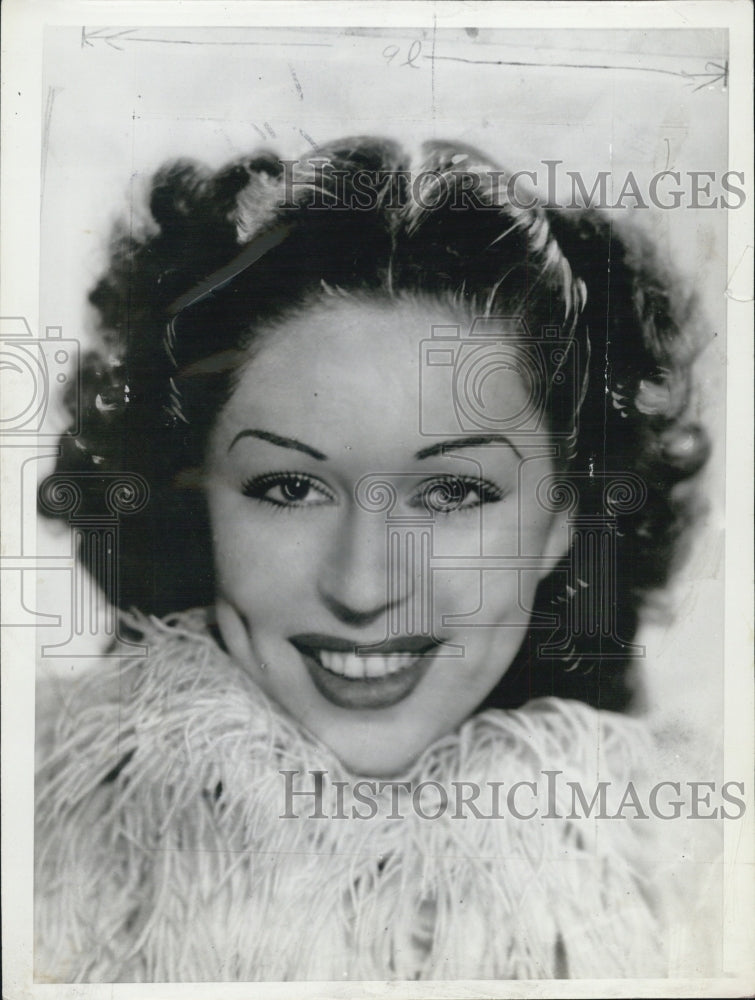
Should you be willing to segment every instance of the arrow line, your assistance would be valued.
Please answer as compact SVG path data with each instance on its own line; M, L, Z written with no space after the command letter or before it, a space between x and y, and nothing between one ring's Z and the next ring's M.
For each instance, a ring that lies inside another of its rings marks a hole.
M328 43L281 41L239 41L200 39L195 40L186 39L157 38L136 36L135 32L141 29L127 29L106 34L111 28L89 29L82 27L81 38L81 47L94 47L94 41L104 41L108 46L119 51L124 51L122 47L114 42L114 38L121 41L181 45L245 46L310 47L322 47L329 48L333 47L333 43Z
M557 62L545 62L505 60L480 60L457 56L439 55L422 55L424 60L458 62L466 64L538 68L556 68L598 70L609 70L653 73L671 76L691 81L701 78L711 79L712 84L723 80L725 90L728 80L728 59L723 65L709 61L705 68L714 67L716 72L692 73L682 70L672 70L656 67L604 64L577 64ZM704 82L694 89L696 91L708 85Z

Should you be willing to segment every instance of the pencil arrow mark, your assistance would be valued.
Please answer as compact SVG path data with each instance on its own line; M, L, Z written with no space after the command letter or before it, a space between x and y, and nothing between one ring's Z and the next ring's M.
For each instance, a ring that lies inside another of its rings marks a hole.
M726 59L723 64L710 61L705 65L705 72L701 73L690 73L682 72L682 75L691 82L702 79L702 82L694 88L693 93L707 86L712 86L719 82L722 82L722 89L726 90L728 85L729 63Z
M126 29L119 31L114 31L108 28L101 28L92 30L82 26L81 41L81 47L95 47L95 42L100 41L104 42L110 47L119 51L124 51L122 46L117 44L114 40L116 39L127 40L127 36L132 35L136 29ZM109 31L113 31L110 35L105 33Z
M546 69L563 69L613 71L618 72L622 71L658 74L680 78L691 83L703 79L694 89L694 92L722 81L724 91L728 84L729 65L726 59L723 64L709 60L705 65L705 72L691 73L684 70L673 70L660 67L628 65L572 63L493 59L476 59L458 56L426 54L421 58L434 62L455 62L467 64Z
M101 42L118 51L124 51L124 47L118 42L131 42L155 44L182 45L245 46L306 47L333 48L333 42L298 42L286 40L269 41L256 39L236 40L190 39L184 38L146 37L135 34L141 29L136 28L120 30L106 27L95 29L81 28L81 47L95 47L96 43Z

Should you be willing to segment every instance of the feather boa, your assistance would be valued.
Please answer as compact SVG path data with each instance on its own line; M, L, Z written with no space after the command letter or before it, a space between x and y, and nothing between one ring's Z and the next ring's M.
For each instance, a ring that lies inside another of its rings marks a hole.
M332 816L336 780L354 781L328 750L277 708L211 638L203 612L189 612L162 622L140 619L139 626L150 646L150 657L106 662L57 707L53 745L38 773L36 861L36 974L45 981L109 982L559 978L665 975L663 913L654 886L652 824L623 821L458 818L448 813L432 821L410 810L400 822L382 812L373 819L313 819L307 804L295 818L281 818L285 806L281 770L324 770L323 809ZM639 722L565 701L544 698L516 711L491 710L471 718L456 732L433 744L401 779L481 782L534 780L547 768L593 789L598 778L624 784L637 773L647 742Z

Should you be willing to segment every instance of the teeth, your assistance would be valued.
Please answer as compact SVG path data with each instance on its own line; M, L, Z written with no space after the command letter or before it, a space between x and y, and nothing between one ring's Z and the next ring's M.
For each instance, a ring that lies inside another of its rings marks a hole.
M407 667L414 663L417 658L416 654L401 653L384 656L358 656L352 653L344 653L325 650L319 650L317 655L319 660L326 669L349 678L377 678L389 675Z
M386 663L386 657L367 657L363 659L364 667L364 677L373 678L383 676L390 672Z

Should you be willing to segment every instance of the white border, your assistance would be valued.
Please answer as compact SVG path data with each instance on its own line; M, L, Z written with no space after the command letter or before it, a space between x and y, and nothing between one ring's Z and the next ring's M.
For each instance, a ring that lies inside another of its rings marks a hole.
M127 3L91 0L5 0L2 6L2 217L0 315L25 315L33 330L38 329L39 230L43 28L47 25L279 25L433 26L486 26L567 28L580 27L729 28L731 76L730 123L730 167L746 171L747 204L730 215L729 248L730 273L753 245L752 6L745 0L713 0L709 2L551 3L411 2L268 2L248 0L220 4L211 0L136 0ZM720 981L624 981L326 984L234 984L122 986L34 986L31 982L31 912L33 748L34 638L31 630L15 630L12 635L3 630L2 766L3 892L3 993L12 1000L23 997L193 997L319 997L390 996L397 997L742 996L755 990L755 978L750 961L753 939L753 863L755 859L755 818L751 807L742 823L727 827L726 965L733 978ZM754 755L752 651L752 528L753 434L751 380L753 353L752 295L746 263L736 277L736 299L728 298L725 700L726 773L750 779ZM747 803L755 801L750 784Z

